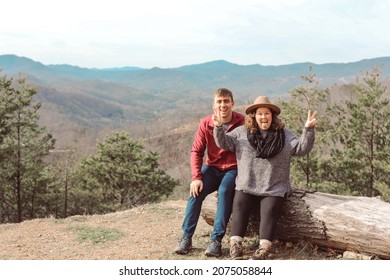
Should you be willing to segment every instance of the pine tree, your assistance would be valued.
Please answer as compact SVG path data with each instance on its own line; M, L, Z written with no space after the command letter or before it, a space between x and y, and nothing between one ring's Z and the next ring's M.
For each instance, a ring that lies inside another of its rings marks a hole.
M11 79L3 78L3 85L5 81L7 87L3 88L2 97L7 96L8 107L12 108L11 112L7 112L4 117L5 122L1 127L5 127L7 132L2 139L0 151L2 157L0 161L1 174L0 179L3 190L2 219L14 222L20 222L25 218L34 218L36 209L40 207L36 203L38 197L47 182L48 177L45 171L46 167L43 161L43 157L48 154L50 149L54 147L54 140L51 135L45 132L46 128L38 124L39 116L38 111L41 105L39 102L34 102L34 97L37 93L35 89L28 84L24 78L18 78L15 82Z
M146 153L143 149L143 144L139 141L133 141L127 132L121 131L113 133L105 142L98 143L98 150L97 154L83 160L78 169L79 181L77 188L72 189L73 206L72 204L73 214L88 213L104 213L128 208L150 202L155 202L168 195L172 192L177 182L159 168L158 159L158 155L152 152Z
M329 138L329 130L330 120L325 113L328 107L327 100L329 93L328 89L323 89L319 87L319 83L310 66L308 75L303 75L301 80L305 83L289 91L289 101L281 101L282 115L282 119L286 127L294 131L299 137L307 119L309 109L312 113L317 110L317 115L319 120L316 126L316 138L314 146L311 152L307 155L303 157L294 157L292 160L291 171L292 183L296 186L304 188L316 189L321 188L322 179L323 163L322 159L323 155L329 152L328 146Z
M358 77L354 89L354 98L344 104L339 104L334 106L332 113L335 118L334 148L332 150L332 172L329 173L329 180L333 181L343 187L344 191L354 195L371 196L381 195L389 197L390 179L390 115L389 100L384 95L386 88L382 83L379 69L374 67L371 72L366 72L362 79Z
M13 96L14 90L12 87L12 80L7 78L7 76L1 76L0 79L0 162L6 158L6 152L3 144L4 142L4 138L9 134L11 130L11 126L9 120L11 113L17 108L11 101ZM0 223L5 221L6 212L4 208L6 204L5 201L5 188L4 184L1 184L1 179L2 177L0 172Z

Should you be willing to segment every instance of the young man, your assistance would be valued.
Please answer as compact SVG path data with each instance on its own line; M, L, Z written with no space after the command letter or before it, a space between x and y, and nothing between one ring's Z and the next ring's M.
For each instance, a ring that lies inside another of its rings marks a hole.
M221 242L226 232L226 228L231 214L235 187L235 180L237 173L237 164L235 153L218 148L213 137L213 131L214 125L211 114L201 120L192 145L191 154L191 165L192 181L190 185L190 196L188 200L185 216L182 227L183 233L179 245L175 248L175 252L179 254L186 254L192 249L192 237L196 228L200 214L203 201L207 195L218 190L218 204L212 233L210 237L210 243L205 253L206 256L211 256L218 257L222 255ZM213 109L219 111L222 118L224 130L230 131L239 126L244 124L245 116L233 111L234 103L232 91L224 88L219 88L214 94ZM203 166L203 159L207 149L207 156L205 164Z

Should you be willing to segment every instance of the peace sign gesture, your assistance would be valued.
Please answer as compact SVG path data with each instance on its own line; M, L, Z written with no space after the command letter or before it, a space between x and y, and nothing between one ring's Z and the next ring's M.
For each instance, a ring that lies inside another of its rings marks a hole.
M311 110L308 111L308 116L307 120L305 124L305 127L314 127L316 125L316 121L315 116L317 112L316 111L312 114L311 115Z
M222 126L223 122L222 116L221 115L221 111L217 109L219 108L213 107L214 114L212 115L212 119L214 123L214 125L219 127Z

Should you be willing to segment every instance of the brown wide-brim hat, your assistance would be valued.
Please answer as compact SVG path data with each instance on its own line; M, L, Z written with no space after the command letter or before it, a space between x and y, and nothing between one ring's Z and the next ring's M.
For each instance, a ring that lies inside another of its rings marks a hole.
M257 110L257 108L261 107L265 107L269 108L277 115L279 115L281 111L280 107L275 104L271 102L269 98L265 96L260 96L258 97L257 97L253 104L246 108L245 112L248 114Z

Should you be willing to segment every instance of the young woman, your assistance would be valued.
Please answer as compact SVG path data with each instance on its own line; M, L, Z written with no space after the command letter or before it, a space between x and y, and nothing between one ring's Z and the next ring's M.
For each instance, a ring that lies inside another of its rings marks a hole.
M243 255L242 241L247 228L249 216L253 206L260 200L260 225L259 229L260 247L250 259L266 259L270 251L275 234L276 226L284 200L291 194L290 173L290 167L291 157L306 155L313 148L315 137L315 128L316 121L314 117L316 113L308 112L308 117L301 138L297 138L294 132L286 128L278 116L282 110L265 96L259 96L252 105L246 109L245 125L228 132L223 128L221 114L218 110L214 110L213 118L214 124L214 137L219 148L236 152L238 172L236 180L236 187L233 205L231 232L230 257L234 259L240 259Z

